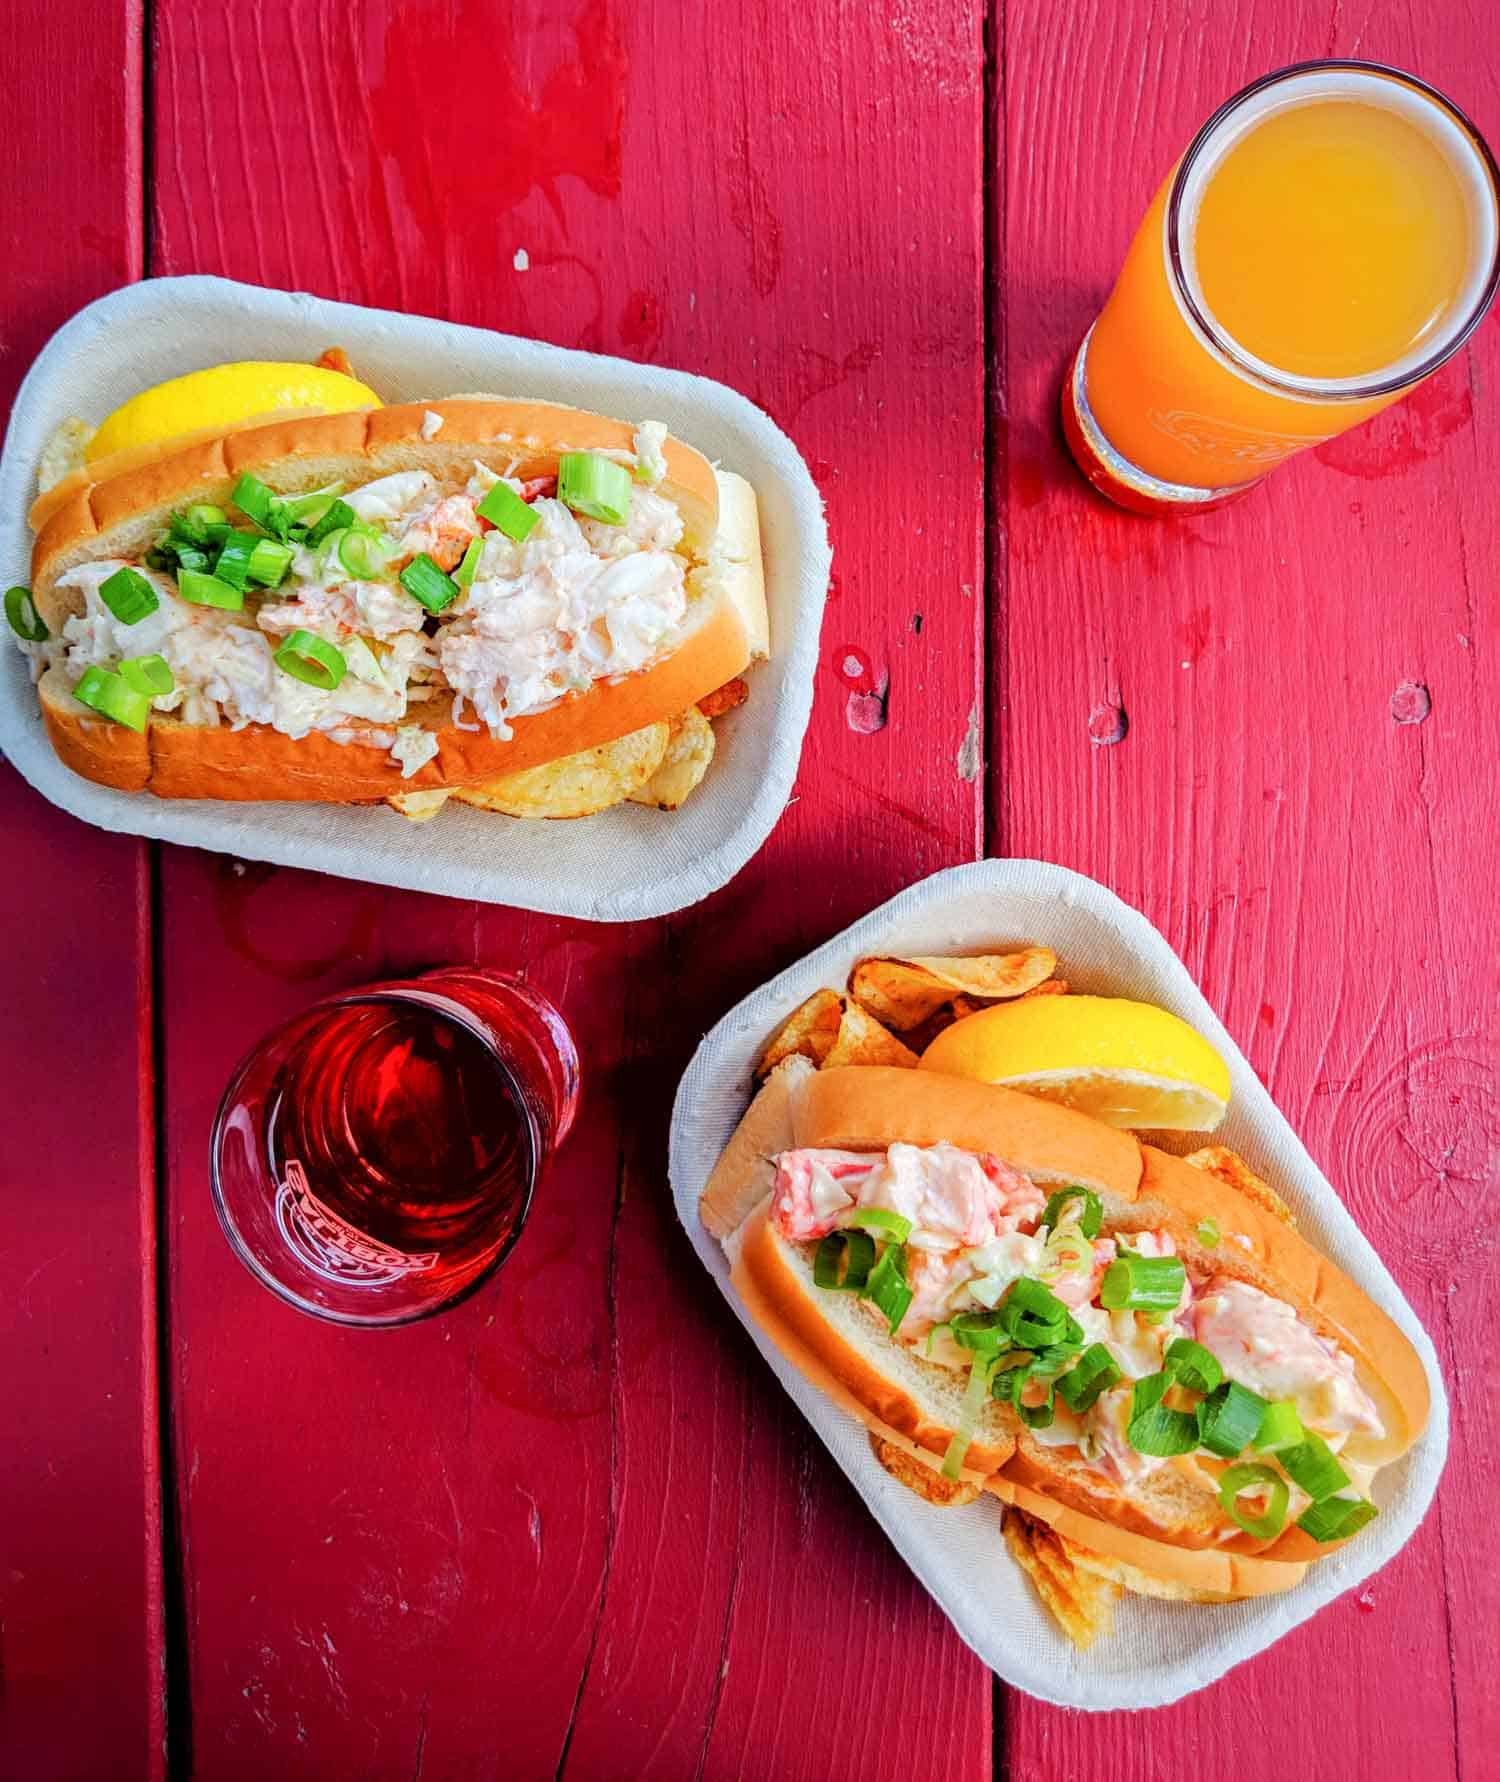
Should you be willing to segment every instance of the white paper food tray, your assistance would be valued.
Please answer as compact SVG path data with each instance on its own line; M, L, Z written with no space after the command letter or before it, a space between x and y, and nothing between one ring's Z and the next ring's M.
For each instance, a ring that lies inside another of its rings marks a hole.
M195 275L147 281L120 289L84 308L50 340L20 387L0 463L0 560L6 584L29 581L28 511L39 453L56 424L71 414L97 422L131 394L158 381L232 358L310 360L333 343L345 346L359 375L391 402L477 390L559 401L633 421L653 419L752 483L758 494L772 637L772 659L752 670L750 700L718 723L719 755L694 797L675 814L629 804L574 823L511 819L451 803L433 822L414 826L386 807L170 801L96 786L65 769L47 743L25 661L7 645L0 689L0 748L31 784L61 808L101 827L364 880L597 920L622 921L658 916L691 904L725 884L759 849L789 799L808 717L830 556L820 497L796 448L769 418L741 395L709 379L452 324Z
M1431 1501L1447 1453L1448 1405L1431 1343L1386 1268L1303 1147L1171 948L1148 922L1102 886L1071 871L1033 860L989 861L942 872L915 885L742 1001L704 1038L678 1090L671 1129L670 1170L676 1210L696 1250L777 1376L851 1480L896 1547L974 1651L1005 1681L1048 1702L1093 1710L1162 1706L1204 1686L1267 1646L1388 1561L1417 1529ZM1217 1606L1169 1603L1127 1595L1119 1606L1115 1635L1080 1653L1057 1631L999 1537L1001 1506L989 1496L959 1510L929 1507L887 1475L873 1457L863 1428L803 1380L753 1324L732 1289L724 1253L698 1220L697 1200L721 1149L750 1099L752 1063L775 1025L817 987L843 988L853 963L869 955L974 953L1027 943L1047 944L1059 954L1059 972L1074 989L1137 998L1170 1008L1208 1038L1229 1064L1233 1085L1230 1114L1213 1138L1241 1152L1289 1201L1305 1233L1407 1332L1423 1361L1433 1395L1430 1427L1408 1457L1382 1474L1375 1494L1382 1513L1357 1539L1315 1564L1300 1585L1284 1594Z

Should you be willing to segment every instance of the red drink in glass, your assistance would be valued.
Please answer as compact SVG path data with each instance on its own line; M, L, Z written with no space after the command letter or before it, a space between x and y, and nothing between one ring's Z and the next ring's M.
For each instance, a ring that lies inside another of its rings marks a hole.
M517 977L477 968L452 968L327 998L273 1031L238 1067L220 1104L210 1147L216 1209L231 1245L254 1274L288 1302L315 1315L358 1325L401 1324L455 1304L496 1269L520 1233L538 1178L573 1122L580 1084L576 1047L558 1011Z

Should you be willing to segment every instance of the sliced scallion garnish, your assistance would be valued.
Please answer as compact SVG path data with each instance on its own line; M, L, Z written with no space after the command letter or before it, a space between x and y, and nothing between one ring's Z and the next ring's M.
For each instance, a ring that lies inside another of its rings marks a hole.
M1199 1444L1222 1458L1236 1458L1255 1440L1265 1416L1266 1401L1237 1382L1225 1381L1198 1405L1196 1412Z
M154 653L121 660L118 667L119 676L132 690L152 698L171 693L175 687L175 678L169 665L162 655Z
M120 675L96 665L87 668L73 690L75 698L95 711L140 733L144 733L150 711L150 698L127 685Z
M1304 1441L1278 1451L1277 1458L1290 1479L1316 1503L1332 1497L1350 1485L1349 1477L1325 1441L1311 1431L1304 1431Z
M102 602L118 622L127 626L135 624L157 610L160 604L156 590L148 579L133 569L122 567L103 581L98 590Z
M400 573L399 579L403 588L432 614L439 614L458 597L461 591L453 579L444 572L427 553L419 553Z
M345 659L335 646L304 628L291 632L273 654L277 666L294 679L325 691L333 690L340 684L347 670Z
M1178 1305L1185 1279L1185 1266L1177 1256L1149 1257L1131 1254L1116 1259L1106 1270L1101 1283L1100 1302L1106 1310L1172 1310Z
M1270 1466L1252 1462L1231 1466L1220 1476L1218 1498L1220 1507L1242 1530L1256 1539L1271 1540L1280 1533L1285 1524L1290 1495L1286 1481ZM1249 1491L1263 1499L1264 1507L1258 1515L1241 1508L1239 1498Z
M863 1293L875 1261L876 1247L873 1239L862 1231L830 1233L822 1239L814 1256L814 1284L824 1290Z
M515 542L524 542L539 522L540 515L502 481L497 481L486 494L476 509L478 514Z
M4 600L6 618L13 632L27 642L43 642L49 637L49 630L38 614L31 590L23 585L16 585L7 590Z
M244 591L214 575L195 570L181 569L178 575L178 591L182 598L192 603L228 610L242 610L244 603Z
M625 467L596 453L565 453L558 460L558 498L573 511L609 524L622 525L628 519L632 489L631 475Z
M1373 1503L1363 1499L1331 1497L1311 1505L1297 1520L1296 1526L1321 1543L1347 1538L1368 1524L1378 1513Z
M1082 1186L1075 1185L1056 1192L1049 1197L1040 1222L1056 1232L1061 1222L1076 1223L1085 1237L1092 1239L1098 1236L1102 1221L1102 1204L1098 1195Z

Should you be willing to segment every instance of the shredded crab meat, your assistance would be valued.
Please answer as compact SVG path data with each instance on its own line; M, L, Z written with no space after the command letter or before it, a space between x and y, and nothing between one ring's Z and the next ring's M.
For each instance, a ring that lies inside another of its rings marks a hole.
M153 704L197 725L264 723L297 738L312 731L389 748L392 734L402 735L411 690L448 692L456 726L507 738L516 717L539 712L596 684L643 670L669 651L689 609L688 560L680 550L683 522L674 504L652 488L636 487L625 525L580 520L556 498L557 476L506 477L476 461L464 487L453 493L424 470L399 471L373 479L341 495L360 525L374 529L385 543L389 575L379 580L350 576L335 540L296 548L286 579L275 591L251 591L243 610L232 613L184 602L170 577L118 558L85 565L60 578L59 587L82 594L85 612L69 619L60 636L25 647L36 674L56 665L76 679L91 664L111 665L127 654L163 653L178 684ZM419 554L451 573L477 538L485 542L471 585L436 617L399 585L398 571ZM279 670L273 654L286 635L305 629L345 652L347 670L337 689L312 688ZM146 575L158 594L158 611L133 627L122 627L99 598L99 585L122 566ZM514 541L478 515L478 505L500 479L533 509L537 522L526 539ZM392 754L405 774L413 752L428 746L414 734Z

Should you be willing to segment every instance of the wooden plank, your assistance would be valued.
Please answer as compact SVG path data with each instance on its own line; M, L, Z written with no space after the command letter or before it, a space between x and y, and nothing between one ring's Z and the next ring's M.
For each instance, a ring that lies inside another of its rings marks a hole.
M1052 858L1095 875L1145 911L1172 941L1388 1262L1436 1341L1455 1403L1454 1446L1436 1509L1403 1555L1374 1581L1204 1696L1145 1718L1063 1716L1022 1699L1008 1705L1006 1754L1016 1777L1188 1775L1204 1766L1229 1779L1262 1774L1269 1726L1281 1767L1385 1778L1483 1772L1494 1758L1500 1589L1490 1570L1459 1559L1480 1511L1497 1422L1487 1378L1463 1363L1494 1336L1494 1255L1474 1224L1498 1145L1493 958L1497 887L1475 852L1493 831L1495 665L1481 648L1496 569L1497 434L1482 418L1498 364L1493 327L1411 402L1293 466L1240 505L1191 521L1156 523L1117 514L1084 490L1062 449L1054 414L1063 362L1097 309L1149 192L1209 109L1255 73L1321 50L1414 66L1494 128L1500 121L1493 18L1424 1L1333 10L1325 44L1309 40L1301 9L1276 3L1210 12L1173 0L1074 11L1019 5L1007 12L1009 539L1002 589L1010 642L992 848ZM1128 735L1114 747L1090 743L1090 713L1117 703L1129 716Z
M981 824L976 782L958 758L980 748L981 486L978 6L879 24L855 8L826 16L765 1L732 28L685 35L670 6L370 7L264 4L247 25L259 64L297 72L215 104L207 75L245 47L241 26L180 0L162 0L158 16L158 270L217 270L690 367L744 388L799 439L827 499L839 567L799 797L762 856L702 909L661 924L609 931L169 853L164 857L173 1333L196 1763L199 1775L825 1775L849 1760L848 1722L807 1708L845 1693L851 1668L874 1680L881 1710L852 1748L872 1776L919 1771L936 1738L954 1778L989 1774L989 1680L917 1588L742 1340L675 1229L665 1195L664 1136L673 1085L699 1034L736 996L912 878L974 854ZM590 1080L587 1114L498 1287L433 1325L382 1338L323 1330L270 1303L225 1252L207 1203L202 1137L235 1054L268 1023L326 987L453 957L524 963L578 1026ZM248 194L236 227L218 223L224 190Z
M160 1776L164 1730L164 1666L157 1438L149 890L147 848L85 827L51 808L8 768L0 768L0 919L9 938L4 1068L11 1091L0 1133L0 1252L7 1256L12 1286L0 1308L0 1547L0 1767L17 1776ZM81 304L140 272L142 239L140 13L137 4L22 1L6 15L7 102L0 112L0 161L15 174L0 193L0 234L10 245L0 329L0 409L7 410L23 374L48 335Z

